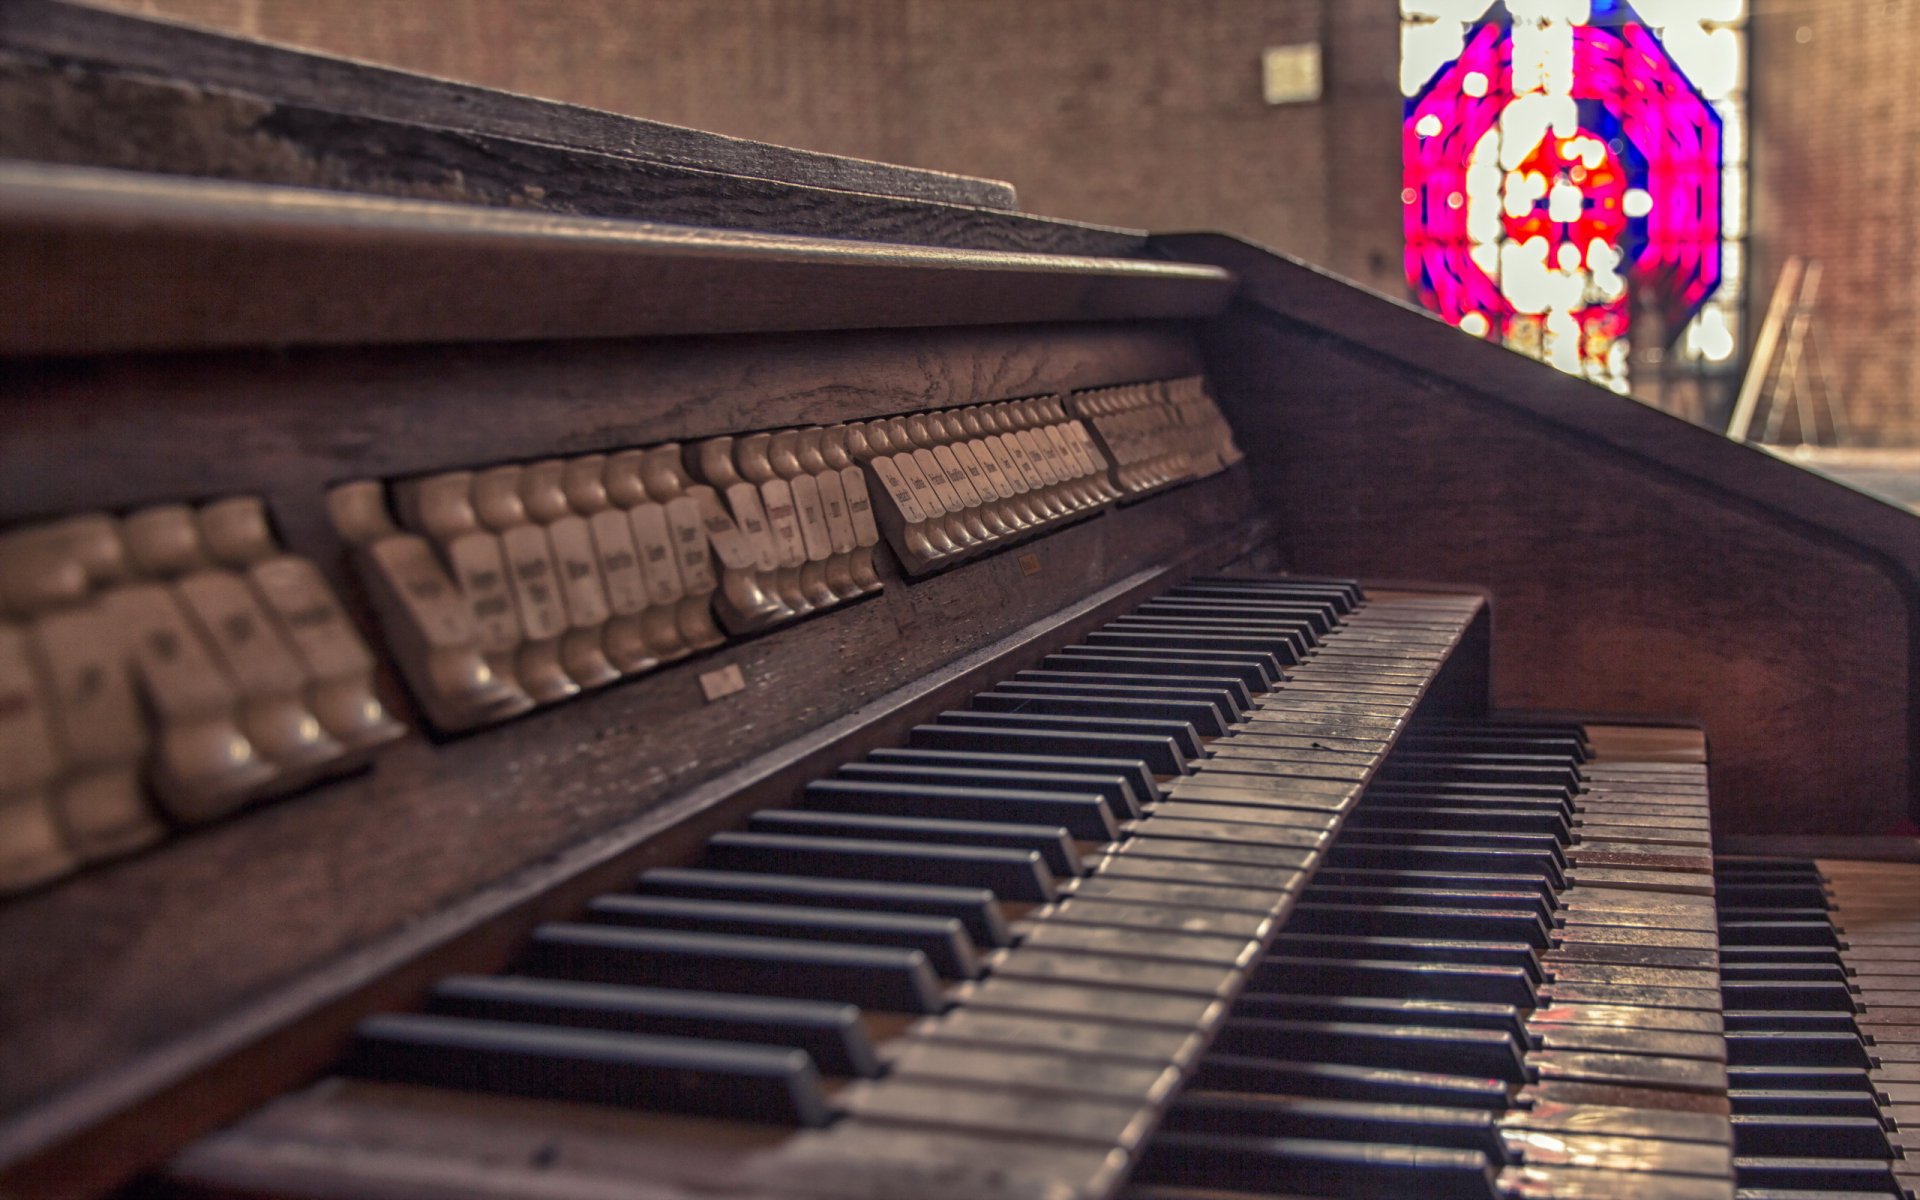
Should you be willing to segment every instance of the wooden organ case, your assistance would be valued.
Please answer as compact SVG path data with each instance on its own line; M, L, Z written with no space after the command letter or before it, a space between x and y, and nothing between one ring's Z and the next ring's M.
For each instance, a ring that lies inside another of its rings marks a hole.
M1911 1195L1920 1111L1920 932L1913 839L1920 527L1908 513L1452 331L1415 311L1228 236L1142 234L1023 215L1005 184L742 143L42 0L0 9L0 890L0 1196L442 1197L1551 1196Z

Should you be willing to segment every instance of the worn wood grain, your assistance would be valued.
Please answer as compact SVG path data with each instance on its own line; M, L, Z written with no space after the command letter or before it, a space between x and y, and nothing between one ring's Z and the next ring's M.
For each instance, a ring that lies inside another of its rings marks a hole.
M408 124L621 157L635 164L653 163L827 189L995 209L1015 208L1013 186L998 181L799 150L736 138L451 81L57 0L12 0L0 10L0 46L55 66L68 77L162 85L176 81L195 91L251 98L294 111ZM115 133L105 127L91 135L102 148ZM130 108L116 112L121 117L140 117Z
M0 354L45 355L232 346L583 338L778 329L795 330L1207 315L1223 304L1231 279L1216 268L1137 259L955 249L666 225L0 160L0 306L16 317L0 327Z
M1080 524L1029 546L1043 569L1029 577L1005 554L909 586L891 574L883 596L478 735L438 745L415 738L388 751L370 774L295 798L0 908L0 974L18 983L0 996L0 1027L40 1032L0 1044L0 1108L13 1108L81 1071L176 1035L280 977L427 913L905 683L1116 578L1173 556L1203 534L1243 523L1252 505L1238 473ZM1182 373L1198 365L1190 337L1175 326L1064 327L1044 337L1016 329L547 346L171 357L16 366L5 377L10 429L0 444L0 520L239 492L264 492L288 547L315 558L351 603L358 594L320 510L326 483L804 422L821 422ZM746 673L748 691L711 707L699 703L696 674L732 662Z
M1176 251L1229 264L1245 278L1249 300L1209 329L1207 352L1286 548L1299 570L1407 574L1486 586L1494 596L1493 693L1499 707L1677 718L1702 725L1712 743L1715 830L1730 833L1886 833L1915 811L1915 559L1920 556L1920 526L1910 516L1606 392L1449 330L1414 312L1222 238L1174 239Z
M337 112L164 80L80 71L62 61L22 58L0 53L0 155L30 160L515 208L524 210L814 236L861 238L959 248L1090 254L1136 253L1145 238L1137 231L1021 215L998 208L829 188L732 173L715 167L666 162L465 128L441 128L406 119Z
M1034 576L1003 554L909 586L891 573L883 597L605 693L443 746L414 739L384 754L368 776L335 784L129 862L80 877L0 911L0 970L29 983L0 1000L0 1024L42 1034L4 1047L2 1105L20 1107L19 1080L60 1081L96 1069L64 1094L34 1097L0 1131L0 1182L39 1196L86 1195L322 1068L338 1054L353 1020L372 1009L412 1003L433 980L453 971L499 970L535 923L568 913L647 866L687 861L707 837L757 809L786 803L804 781L876 745L897 744L908 727L1196 570L1215 569L1264 539L1264 526L1249 522L1245 471L1238 470L1068 529L1030 547L1042 566ZM749 690L718 704L701 706L693 674L723 662L741 665ZM52 926L73 932L56 943L30 934ZM304 980L302 968L338 959Z

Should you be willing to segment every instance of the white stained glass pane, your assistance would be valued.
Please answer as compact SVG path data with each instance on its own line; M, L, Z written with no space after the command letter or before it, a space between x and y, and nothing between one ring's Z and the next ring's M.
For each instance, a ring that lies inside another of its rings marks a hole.
M1741 57L1742 45L1740 32L1729 28L1707 28L1696 21L1676 21L1662 30L1662 41L1674 61L1709 101L1723 99L1741 87L1743 73Z
M1745 105L1740 98L1736 97L1713 102L1713 108L1722 120L1722 148L1723 162L1730 166L1745 163L1747 151Z
M1507 0L1507 9L1516 22L1566 22L1576 24L1585 24L1591 15L1591 0Z
M1456 21L1464 23L1476 21L1491 7L1492 0L1401 0L1401 11L1404 18L1430 18Z
M1453 20L1402 24L1400 79L1403 96L1415 96L1436 71L1459 55L1465 43L1465 26Z
M1723 169L1721 182L1722 204L1722 236L1734 238L1745 236L1747 227L1745 172L1741 166L1730 166Z
M1745 265L1744 260L1745 243L1740 241L1729 240L1721 244L1721 284L1714 298L1736 302L1744 286Z
M1723 23L1738 21L1745 17L1747 6L1745 0L1634 0L1633 7L1648 24L1659 27L1685 22L1690 23L1708 22Z

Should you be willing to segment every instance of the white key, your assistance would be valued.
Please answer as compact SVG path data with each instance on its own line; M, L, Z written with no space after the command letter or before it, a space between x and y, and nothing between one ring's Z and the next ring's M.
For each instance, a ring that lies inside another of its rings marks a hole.
M680 444L667 443L645 450L641 477L648 495L663 505L685 594L674 613L681 634L693 647L706 648L724 643L727 635L713 622L712 597L718 586L711 549L702 524L698 505L685 491L692 483L686 474Z
M850 578L837 569L833 572L844 586L836 587L829 568L832 551L817 480L799 459L803 431L787 430L773 435L769 443L769 464L777 476L789 485L793 499L797 527L801 536L803 559L800 565L799 580L802 593L817 608L831 607L858 593Z
M587 522L570 508L563 487L564 461L555 459L532 464L525 469L520 480L521 498L530 520L546 531L569 629L562 634L561 659L569 675L585 687L598 687L618 679L621 673L605 654L601 631L611 614Z
M662 661L676 660L691 652L693 646L679 630L677 608L685 592L663 506L651 498L644 484L645 452L633 450L608 455L602 479L608 499L626 516L649 605L637 616L647 645Z
M29 659L27 639L17 626L0 624L0 893L26 890L64 874L79 864L57 824L49 791L61 768L49 722L46 698Z
M373 688L376 660L319 571L309 560L290 554L280 554L247 567L248 580L306 667L308 703L324 729L352 753L361 753L404 735L406 728L390 715Z
M499 536L510 586L525 637L516 655L516 673L523 687L540 704L554 703L579 693L583 681L573 678L561 660L560 637L570 628L551 545L543 528L531 524L518 490L523 467L511 466L488 469L473 478L472 505L482 525Z
M758 548L736 522L725 501L714 487L702 484L687 488L687 493L697 506L701 523L714 553L725 570L754 570L760 561Z
M278 777L277 769L262 757L240 728L240 690L223 670L170 589L161 583L134 583L112 590L104 599L105 612L129 641L140 690L158 719L155 788L162 805L178 820L194 824L227 814L257 796Z
M848 501L842 472L829 469L817 473L814 477L816 487L820 495L822 512L827 526L830 548L833 553L846 554L858 547L854 519L848 508Z
M304 701L308 679L301 663L242 577L229 571L215 569L193 572L173 585L225 672L238 685L241 730L287 781L303 777L344 754L344 747L327 734Z
M433 539L439 546L454 580L471 611L481 650L496 676L518 688L516 656L524 636L500 540L495 533L481 528L472 503L473 473L460 470L395 485L395 499L405 525Z
M99 608L91 605L48 614L35 622L30 632L45 683L51 721L65 766L51 794L69 847L84 860L96 860L128 852L157 841L165 832L145 796L140 770L151 740L129 674L126 649L114 625Z
M366 479L337 486L328 492L328 507L335 529L354 550L356 566L385 633L387 642L420 705L436 727L451 732L509 718L532 707L533 702L513 677L496 674L481 651L480 634L467 598L447 574L431 545L422 536L400 533L386 513L382 485Z

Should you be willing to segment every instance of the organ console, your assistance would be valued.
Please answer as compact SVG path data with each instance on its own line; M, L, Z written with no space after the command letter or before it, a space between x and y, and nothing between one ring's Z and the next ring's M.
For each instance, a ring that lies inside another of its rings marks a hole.
M0 1196L431 1197L1694 1197L1913 1196L1920 1148L1920 858L1913 845L1920 541L1911 515L1460 334L1392 302L1224 236L1143 234L1022 215L1004 184L742 143L43 0L0 7L0 388L0 1180Z

